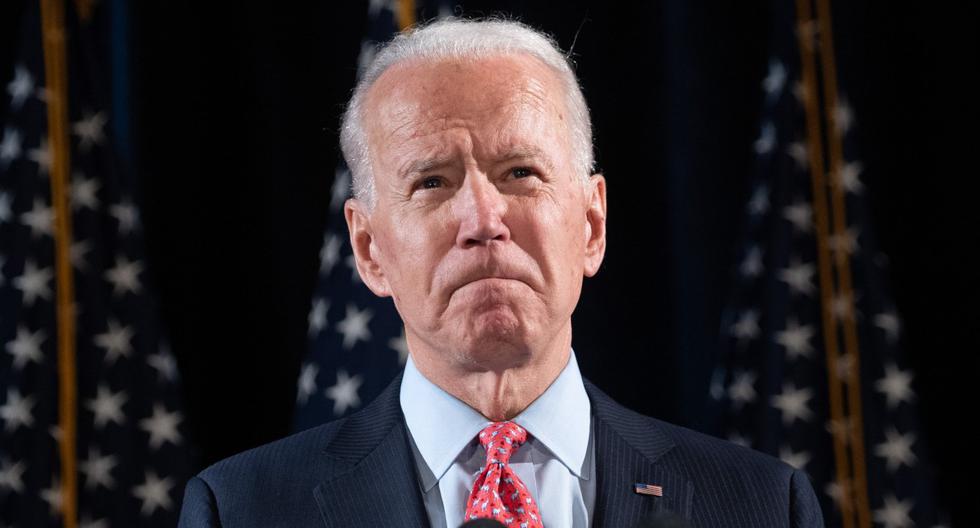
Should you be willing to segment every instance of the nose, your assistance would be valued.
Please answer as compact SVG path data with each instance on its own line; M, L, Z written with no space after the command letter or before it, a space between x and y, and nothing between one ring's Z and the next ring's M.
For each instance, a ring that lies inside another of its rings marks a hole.
M459 220L459 228L456 242L459 247L466 248L488 244L492 241L508 242L510 235L509 229L503 220L507 209L507 201L497 188L480 171L472 171L465 177L463 186L458 193L455 208L456 215Z

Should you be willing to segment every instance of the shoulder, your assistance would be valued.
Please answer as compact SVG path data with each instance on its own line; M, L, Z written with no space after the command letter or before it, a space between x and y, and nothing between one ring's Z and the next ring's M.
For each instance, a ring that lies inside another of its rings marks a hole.
M313 477L313 466L323 463L323 452L343 426L346 420L341 419L306 430L258 447L242 452L220 461L203 470L198 476L202 480L217 494L232 487L236 489L280 488L286 482L297 483Z
M770 455L716 437L637 413L617 403L589 382L588 389L594 405L597 419L613 430L635 449L667 466L675 466L678 471L688 475L694 480L712 480L746 484L752 481L752 489L760 485L778 485L788 490L796 472L796 478L804 475L793 467Z

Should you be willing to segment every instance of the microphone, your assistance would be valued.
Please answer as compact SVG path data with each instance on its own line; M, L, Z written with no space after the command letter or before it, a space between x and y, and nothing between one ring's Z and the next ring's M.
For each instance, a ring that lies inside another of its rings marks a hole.
M506 528L504 524L494 519L484 518L480 518L467 521L460 525L460 528Z
M640 520L635 526L634 528L690 528L690 524L686 520L679 516L671 514L656 514L658 515L649 516Z

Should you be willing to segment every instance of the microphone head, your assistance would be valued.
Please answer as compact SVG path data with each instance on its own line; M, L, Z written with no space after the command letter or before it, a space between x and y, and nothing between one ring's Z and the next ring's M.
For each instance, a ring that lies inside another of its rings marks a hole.
M459 528L506 528L504 524L494 519L482 518L465 521Z

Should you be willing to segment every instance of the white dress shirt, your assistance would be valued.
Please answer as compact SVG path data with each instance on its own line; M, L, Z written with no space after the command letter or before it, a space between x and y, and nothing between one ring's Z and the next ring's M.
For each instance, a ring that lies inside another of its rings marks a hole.
M595 499L595 467L590 405L573 351L569 360L558 377L543 394L512 420L529 432L528 441L512 455L510 466L527 487L538 506L544 526L548 528L588 528ZM476 439L477 434L492 422L421 375L409 357L406 365L400 391L400 403L410 434L425 507L433 527L455 528L462 524L467 502L475 480L485 466L486 455L483 446Z

